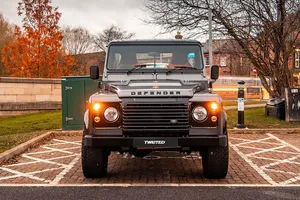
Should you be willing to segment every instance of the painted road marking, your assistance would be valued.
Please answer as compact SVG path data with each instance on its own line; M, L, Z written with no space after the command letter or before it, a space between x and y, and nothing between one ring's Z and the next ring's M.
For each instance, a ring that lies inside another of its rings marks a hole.
M56 176L54 180L49 183L52 185L54 185L59 183L60 181L61 180L62 180L67 173L68 172L71 170L79 159L81 157L77 156L71 161L71 163L70 164L66 166L64 170Z
M46 149L41 151L22 154L21 157L31 160L27 162L21 163L12 164L0 167L0 169L14 174L10 176L0 177L0 180L4 180L22 177L31 178L29 179L37 180L42 182L49 183L52 185L58 184L60 180L64 177L64 175L72 169L77 161L81 158L79 153L75 153L69 150L79 149L81 145L81 141L68 141L53 139L54 143L43 145L41 147L42 149ZM11 167L26 165L35 164L37 163L45 163L53 165L58 167L52 167L45 169L26 173L11 169ZM59 170L57 169L63 169L53 180L49 180L35 176L34 175L49 171ZM34 157L36 155L54 153L57 152L63 153L69 155L62 156L58 156L47 159ZM68 164L64 164L56 162L55 160L66 158L73 157L75 158ZM52 146L59 145L64 145L73 145L76 147L63 148L59 149Z
M275 167L279 165L284 163L300 165L300 162L296 162L295 160L300 157L300 149L275 136L271 134L266 134L267 137L261 139L255 140L244 139L242 138L230 137L231 141L232 140L242 141L237 144L230 143L231 148L239 155L253 168L266 180L273 185L283 185L290 184L296 182L300 180L300 173L294 173L296 172L287 171L290 169L281 170L277 169L273 169L270 167ZM279 182L272 179L268 174L269 172L273 172L292 175L293 177L285 181L281 181ZM282 153L293 156L285 159L267 158L258 154L269 153L278 154ZM250 147L246 144L261 144L267 144L278 145L275 147L270 148L254 147ZM253 162L253 159L257 159L273 161L272 163L264 164L266 165L259 166ZM242 149L249 149L260 150L252 153L243 153ZM287 147L295 150L297 152L284 151L278 150ZM265 142L271 139L278 141L276 142Z
M251 159L250 160L248 156L247 158L247 155L243 153L239 150L237 146L230 144L232 149L234 149L239 156L241 157L253 168L267 181L271 184L274 185L277 183L269 176L260 168L255 164L253 163Z
M242 134L238 139L236 134L235 137L230 137L230 147L247 163L260 175L269 183L263 186L270 186L269 184L277 186L296 185L300 179L300 171L294 169L292 165L300 165L299 159L300 157L300 149L271 134L267 134L257 139L244 139ZM4 177L0 177L0 180L11 180L11 179L23 177L44 183L43 185L54 186L59 184L62 180L68 176L68 172L73 169L80 158L80 154L78 150L81 145L81 141L67 141L59 139L53 139L50 144L41 145L39 152L31 152L21 155L22 158L30 159L27 162L11 164L0 167L0 171L2 170L7 172ZM161 159L188 159L197 160L202 158L197 154L193 153L190 155L176 156L175 154L165 155L150 155L144 158L152 160ZM29 166L26 169L32 164L34 168L40 168L39 163L47 166L42 169L31 172L24 172L24 168L19 171L16 167L25 165ZM182 183L164 184L155 184L154 186L160 185L167 186L182 186L186 185L191 186L212 186L209 184L180 184ZM97 186L143 186L141 185L151 186L151 184L101 184L95 184ZM279 173L289 175L282 179L278 180L269 173ZM40 177L39 173L58 170L60 171L53 172L51 178L44 176ZM290 164L292 170L277 167L279 164ZM132 159L136 157L127 153L122 155L122 158L127 159ZM239 184L228 184L214 184L214 186L242 186ZM281 160L278 156L272 157L272 155L277 155L281 153L286 154ZM266 161L259 164L257 164L257 160ZM77 184L67 184L71 186L77 186ZM172 175L168 170L167 175ZM249 184L244 184L246 186L252 186ZM20 184L24 186L28 184ZM269 153L271 156L267 157Z

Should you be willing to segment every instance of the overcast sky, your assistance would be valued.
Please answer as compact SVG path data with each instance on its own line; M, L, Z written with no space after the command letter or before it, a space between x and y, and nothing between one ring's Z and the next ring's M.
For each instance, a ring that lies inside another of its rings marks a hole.
M145 19L149 17L149 13L146 12L142 2L145 0L52 0L52 6L59 6L59 10L62 14L60 21L60 26L69 25L74 26L81 26L87 28L91 33L95 33L99 32L113 24L129 32L135 33L135 39L164 38L174 38L176 33L172 33L163 35L157 35L161 28L147 25L140 19ZM17 3L21 0L0 0L0 12L12 23L19 25L21 25L22 18L17 15Z

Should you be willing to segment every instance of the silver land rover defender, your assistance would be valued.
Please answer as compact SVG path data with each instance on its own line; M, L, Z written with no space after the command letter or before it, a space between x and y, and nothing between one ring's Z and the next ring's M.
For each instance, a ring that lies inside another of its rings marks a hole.
M209 178L224 178L228 170L228 155L227 116L222 107L222 98L211 91L212 83L219 77L219 67L213 65L211 69L210 78L207 78L204 61L202 46L198 41L192 40L129 40L111 42L108 47L102 81L99 85L100 90L89 98L88 107L84 117L84 126L82 142L82 168L84 176L88 178L103 177L107 171L108 157L111 151L128 152L137 157L144 157L152 151L176 151L188 153L197 152L201 154L204 175ZM93 65L90 69L90 77L95 80L99 79L99 68Z

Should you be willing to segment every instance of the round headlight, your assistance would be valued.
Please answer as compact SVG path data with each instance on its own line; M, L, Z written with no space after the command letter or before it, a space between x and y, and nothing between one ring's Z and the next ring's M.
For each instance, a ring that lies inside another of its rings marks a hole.
M113 122L117 121L118 117L119 119L119 114L116 108L112 107L109 107L105 109L104 114L105 119L109 122Z
M193 115L194 120L199 121L204 121L207 117L207 111L204 107L200 106L196 107L195 107L192 112L192 117Z

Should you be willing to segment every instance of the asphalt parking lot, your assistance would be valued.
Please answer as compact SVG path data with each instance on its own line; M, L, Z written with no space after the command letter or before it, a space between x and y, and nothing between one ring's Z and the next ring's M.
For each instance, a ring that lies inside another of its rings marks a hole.
M0 184L4 185L17 184L43 184L55 186L58 185L67 185L94 184L101 185L116 184L120 185L133 184L189 184L234 185L263 184L273 186L286 186L300 184L300 134L230 134L230 160L229 173L225 179L206 179L202 174L202 170L201 157L196 153L188 155L172 152L154 152L144 158L136 158L129 154L122 154L114 153L109 157L108 172L107 177L100 179L87 179L82 176L80 157L81 136L57 136L50 141L21 155L5 164L0 166Z

